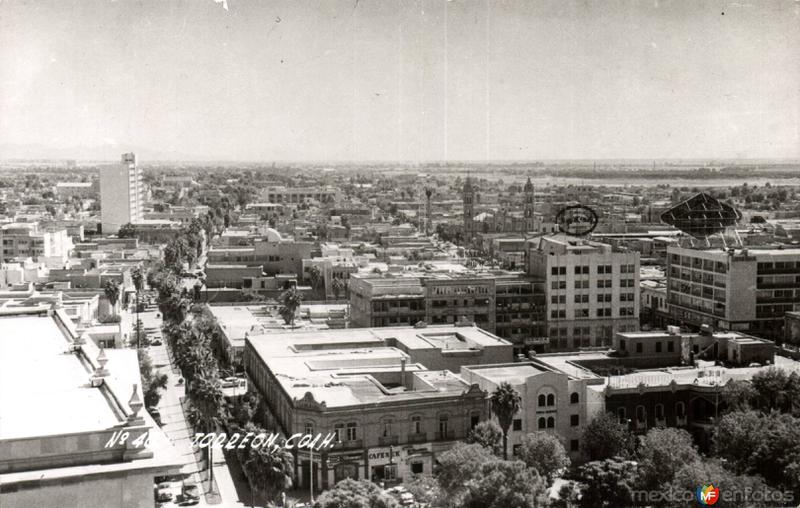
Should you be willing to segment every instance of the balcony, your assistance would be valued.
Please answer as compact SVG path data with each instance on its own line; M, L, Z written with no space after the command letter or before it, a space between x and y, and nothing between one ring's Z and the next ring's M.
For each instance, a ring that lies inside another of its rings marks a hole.
M380 446L384 446L397 445L399 440L398 441L398 436L394 435L396 436L385 436L379 437L379 444Z
M436 440L440 441L449 440L453 440L455 435L455 433L452 429L444 432L437 432L436 435Z
M341 441L335 445L334 449L340 450L347 449L358 449L363 448L363 440L357 439L358 440Z
M420 443L425 442L428 440L427 435L427 433L422 432L424 433L414 433L408 434L407 439L408 443Z

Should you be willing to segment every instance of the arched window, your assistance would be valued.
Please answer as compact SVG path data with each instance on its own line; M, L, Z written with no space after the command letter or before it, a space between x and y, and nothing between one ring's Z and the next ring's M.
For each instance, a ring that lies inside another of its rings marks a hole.
M637 422L645 422L646 420L646 412L645 407L640 405L636 407L636 418Z
M617 416L620 423L625 423L627 419L626 416L626 409L623 407L621 407L617 409Z
M579 395L577 392L573 392L570 396L570 402L571 404L575 404L579 403Z
M548 417L547 420L547 428L554 428L554 426L555 422L554 417Z
M546 404L546 397L544 394L540 394L538 397L538 406L540 407L544 407Z
M555 404L555 398L554 394L548 394L547 397L547 406L554 406Z
M545 429L546 427L546 420L544 417L540 417L538 420L538 428L541 429Z
M678 403L677 401L675 408L675 412L677 417L682 418L686 415L684 403L679 401Z
M655 418L659 420L665 419L664 418L664 408L663 404L656 404L655 407Z

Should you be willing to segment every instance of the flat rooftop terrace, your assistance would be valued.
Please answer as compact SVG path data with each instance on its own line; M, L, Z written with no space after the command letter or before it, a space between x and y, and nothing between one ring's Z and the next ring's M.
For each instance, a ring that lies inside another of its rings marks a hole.
M89 385L91 373L76 355L66 352L70 344L52 318L34 315L0 316L0 405L2 412L0 419L0 439L16 439L28 437L85 432L106 429L119 423L117 416L99 388L94 388Z

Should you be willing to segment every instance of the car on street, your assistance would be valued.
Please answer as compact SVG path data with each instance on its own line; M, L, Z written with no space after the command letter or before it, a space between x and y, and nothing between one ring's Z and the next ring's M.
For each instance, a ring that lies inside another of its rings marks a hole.
M195 504L199 503L200 497L200 492L198 487L194 480L190 479L186 479L183 483L181 491L181 504Z
M173 494L171 490L171 484L168 482L161 482L156 487L156 491L155 498L156 496L156 501L160 503L172 501L173 497Z
M159 409L155 407L149 407L147 410L148 412L156 423L160 426L162 425L161 416Z
M159 346L163 344L162 340L159 338L153 338L155 339L151 340L150 344L155 346Z

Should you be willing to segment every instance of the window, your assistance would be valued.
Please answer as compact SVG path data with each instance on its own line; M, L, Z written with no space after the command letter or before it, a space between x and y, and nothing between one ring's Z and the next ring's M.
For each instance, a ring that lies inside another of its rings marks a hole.
M313 422L307 422L306 421L304 430L306 435L313 435L314 433L314 427Z
M655 407L655 418L658 420L663 420L664 418L664 408L663 404L656 404Z
M551 275L565 275L566 273L566 268L565 266L559 267L555 266L551 267Z
M415 434L422 434L421 417L419 416L413 416L411 419L411 423L412 433Z
M646 421L646 411L644 407L644 406L639 405L641 406L637 406L636 411L636 421L642 423Z
M662 351L662 343L659 341L658 340L655 344L655 349L656 353L661 353Z
M518 456L520 454L521 450L521 444L515 444L517 445L513 445L512 451L512 455L514 456Z
M547 428L554 428L554 425L555 421L554 417L548 417L547 420Z
M571 404L575 404L579 403L579 395L577 392L573 392L570 396L570 402Z
M543 407L546 406L546 395L542 394L541 393L538 397L538 405L539 407Z
M574 427L577 426L579 426L579 415L571 415L570 418L570 425Z
M347 424L347 440L350 441L355 441L357 438L357 423L353 422L351 422Z
M547 405L548 407L556 405L555 404L555 396L552 394L548 394L547 397Z
M392 428L393 420L389 418L383 421L383 425L382 434L383 437L389 437L393 435L392 432Z
M621 407L617 409L617 416L620 423L626 423L627 420L626 415L626 409L623 407Z
M686 415L685 411L685 407L684 403L679 401L680 402L677 402L675 407L676 407L675 413L678 418L682 418Z
M336 442L341 442L343 437L344 437L344 425L340 423L339 424L335 424L334 428L334 432L336 437Z
M545 429L546 427L546 420L544 417L540 417L538 420L538 429Z
M480 415L478 414L473 414L472 416L471 414L470 424L470 428L473 429L479 424L480 420Z
M522 420L520 419L514 419L513 421L513 425L512 430L517 431L521 431L522 429Z
M574 440L570 440L570 450L571 452L575 452L579 451L579 440L577 439L572 439Z
M672 341L668 341L667 344L667 351L670 352L674 352L674 342Z
M443 436L447 434L448 432L449 422L449 418L447 415L443 415L439 417L439 431Z
M411 465L411 473L414 474L423 474L424 470L424 463L422 462L412 462Z
M643 345L641 342L637 342L635 346L636 353L642 353L643 351Z

